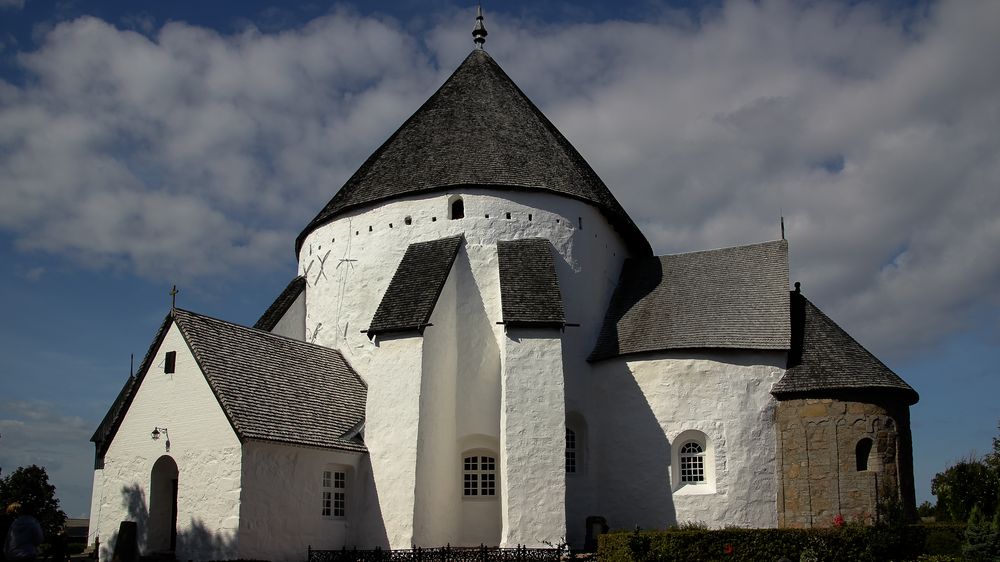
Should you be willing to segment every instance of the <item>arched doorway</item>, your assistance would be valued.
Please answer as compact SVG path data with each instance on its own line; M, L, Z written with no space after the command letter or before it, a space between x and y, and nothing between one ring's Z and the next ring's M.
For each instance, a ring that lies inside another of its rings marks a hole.
M178 484L178 469L174 460L169 455L163 455L155 462L151 471L149 520L147 534L147 546L150 552L174 552L176 545L177 496Z

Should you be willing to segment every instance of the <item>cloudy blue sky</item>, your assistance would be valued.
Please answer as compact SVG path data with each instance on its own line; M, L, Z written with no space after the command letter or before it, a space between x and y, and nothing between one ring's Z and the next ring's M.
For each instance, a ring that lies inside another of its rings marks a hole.
M775 0L692 3L624 0L612 3L487 2L488 51L580 150L641 227L659 254L774 240L783 213L790 242L792 275L807 295L919 391L922 399L912 410L918 500L930 499L931 476L966 454L988 450L1000 416L1000 134L1000 2L803 2ZM169 306L170 284L179 284L178 305L242 323L252 323L295 272L293 238L372 151L441 84L470 50L474 6L443 1L312 3L292 8L267 1L204 2L0 0L0 279L0 467L5 473L29 462L46 466L71 517L89 510L93 430L128 375L130 353L140 358Z

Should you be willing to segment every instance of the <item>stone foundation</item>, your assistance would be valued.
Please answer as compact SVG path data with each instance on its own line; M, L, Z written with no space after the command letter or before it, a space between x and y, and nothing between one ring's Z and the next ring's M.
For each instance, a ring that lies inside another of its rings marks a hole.
M897 401L885 400L874 403L825 398L802 398L779 402L777 410L778 470L779 487L777 502L779 527L830 527L839 513L846 521L874 521L880 517L879 502L893 496L901 502L906 513L913 514L912 450L908 406Z

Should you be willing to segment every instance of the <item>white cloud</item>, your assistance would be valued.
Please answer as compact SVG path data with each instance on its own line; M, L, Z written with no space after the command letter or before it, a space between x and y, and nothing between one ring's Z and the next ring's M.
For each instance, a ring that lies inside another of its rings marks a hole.
M696 21L668 12L649 22L545 23L488 13L489 51L590 161L644 230L658 252L686 251L776 238L779 212L784 212L791 245L793 281L860 339L880 351L914 349L964 325L976 307L1000 305L1000 224L1000 100L1000 78L986 53L1000 52L1000 4L948 1L915 13L888 13L880 6L767 0L760 2L730 1ZM14 232L22 248L65 255L101 267L127 268L145 275L221 275L268 266L288 256L294 236L374 148L424 100L471 48L469 14L449 14L418 30L341 9L298 28L268 34L251 27L230 36L177 22L140 35L88 17L49 29L38 50L20 57L33 79L24 88L0 83L0 227Z
M20 467L35 464L45 468L51 482L56 488L56 494L64 511L71 517L78 517L88 513L92 472L80 469L94 465L94 447L88 441L94 429L90 424L79 417L60 414L54 404L40 401L0 401L0 437L3 445L0 449L0 466L6 475Z

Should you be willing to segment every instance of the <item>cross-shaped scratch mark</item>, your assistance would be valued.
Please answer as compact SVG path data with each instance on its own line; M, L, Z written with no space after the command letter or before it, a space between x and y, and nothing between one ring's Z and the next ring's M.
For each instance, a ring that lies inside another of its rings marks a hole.
M304 276L307 280L309 276L309 273L314 263L311 259L303 273L303 278Z
M321 276L326 279L328 279L324 271L325 267L325 263L331 252L331 250L327 250L327 252L323 256L318 258L320 263L320 267L318 272L314 280L314 285L318 282Z

